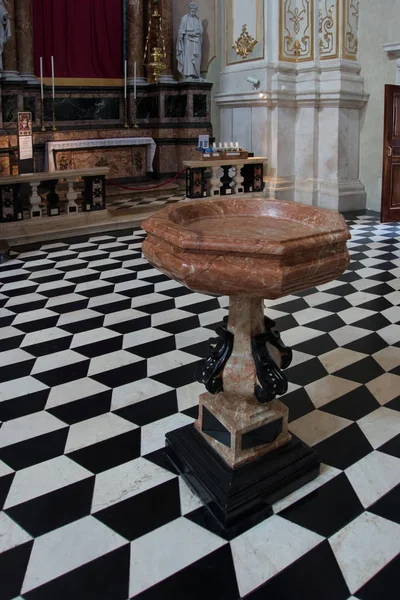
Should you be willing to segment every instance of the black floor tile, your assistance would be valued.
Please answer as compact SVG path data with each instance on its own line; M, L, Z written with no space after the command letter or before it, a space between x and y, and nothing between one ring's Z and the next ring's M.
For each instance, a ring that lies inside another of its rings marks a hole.
M350 593L328 541L324 541L253 592L246 596L246 600L296 600L348 600Z
M339 469L343 470L355 463L368 454L373 451L372 446L356 423L353 423L335 434L327 438L313 447L320 457L323 463L328 464Z
M311 530L325 537L330 537L362 513L364 509L359 500L345 474L343 473L337 476L295 503L282 511L279 515L301 526Z

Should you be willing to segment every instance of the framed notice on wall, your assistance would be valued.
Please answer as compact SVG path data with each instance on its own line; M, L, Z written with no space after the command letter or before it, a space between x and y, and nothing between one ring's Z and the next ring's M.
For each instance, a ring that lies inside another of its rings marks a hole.
M18 138L19 158L18 162L19 174L30 173L34 172L33 149L32 122L32 114L29 112L18 112Z

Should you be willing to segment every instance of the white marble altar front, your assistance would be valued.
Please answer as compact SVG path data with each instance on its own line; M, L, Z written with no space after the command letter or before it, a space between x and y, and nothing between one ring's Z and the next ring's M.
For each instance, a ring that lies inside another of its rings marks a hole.
M99 147L136 146L147 146L147 172L153 172L153 161L156 150L156 144L153 138L147 137L131 137L129 138L116 138L98 139L76 140L64 141L46 142L45 147L45 170L52 172L56 170L54 151L59 150L84 149Z

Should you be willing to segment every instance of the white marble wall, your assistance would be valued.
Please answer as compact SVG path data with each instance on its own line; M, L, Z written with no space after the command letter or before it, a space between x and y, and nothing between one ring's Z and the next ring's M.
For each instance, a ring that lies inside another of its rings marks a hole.
M353 56L343 57L344 47L339 36L343 29L340 25L344 9L348 10L350 0L332 2L333 36L339 26L337 37L327 42L329 50L320 53L320 40L319 25L321 0L306 0L301 6L308 6L309 17L301 26L309 25L306 33L309 37L306 46L295 46L296 39L292 36L290 40L285 39L285 31L279 32L283 16L278 12L288 9L288 1L265 2L264 27L264 50L262 58L249 58L237 64L225 63L221 70L219 81L219 93L215 98L220 111L221 140L238 141L256 154L267 154L269 161L269 170L266 182L266 193L272 196L343 210L361 209L365 207L365 190L359 179L359 143L361 111L367 99L360 74L360 66ZM260 82L256 89L247 80L248 76L257 78ZM357 19L352 16L351 26L356 34ZM238 12L235 16L235 27L238 28ZM304 31L298 34L300 44ZM222 48L227 45L224 39Z

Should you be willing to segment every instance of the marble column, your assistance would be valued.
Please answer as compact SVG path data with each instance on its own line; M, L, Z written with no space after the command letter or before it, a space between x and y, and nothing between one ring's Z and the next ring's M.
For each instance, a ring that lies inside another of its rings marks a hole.
M160 78L160 82L165 83L175 83L176 81L173 76L174 68L174 60L175 62L174 52L175 46L173 36L173 4L172 0L162 0L161 5L162 24L166 51L166 73Z
M4 5L10 16L11 37L4 46L3 55L3 80L15 81L20 80L17 62L17 50L15 24L15 4L14 0L3 0Z
M33 34L32 5L32 0L15 0L15 25L17 49L18 61L18 69L22 78L32 84L36 84L37 80L34 74Z
M142 84L146 83L144 76L143 57L144 59L144 43L143 20L143 0L128 0L127 12L128 32L127 36L128 44L127 52L128 70L128 84L133 86L134 70L134 63L136 62L137 83Z

